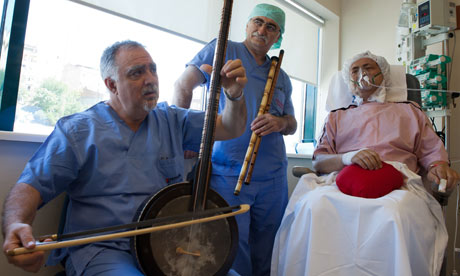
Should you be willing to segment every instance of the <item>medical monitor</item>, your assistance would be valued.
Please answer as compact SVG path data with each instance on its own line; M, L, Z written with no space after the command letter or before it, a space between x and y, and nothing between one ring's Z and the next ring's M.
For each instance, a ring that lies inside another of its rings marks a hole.
M435 34L444 33L448 31L456 28L456 7L455 2L447 0L417 0L417 27L415 32L419 32L423 35L430 34Z

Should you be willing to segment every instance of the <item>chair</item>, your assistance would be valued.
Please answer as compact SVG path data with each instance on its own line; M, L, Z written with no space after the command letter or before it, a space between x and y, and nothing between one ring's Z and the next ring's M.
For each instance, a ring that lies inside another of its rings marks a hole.
M421 96L420 90L415 90L416 89L420 89L420 84L417 78L414 76L410 74L406 74L406 80L407 88L409 88L414 89L414 90L410 90L410 89L406 92L408 93L407 98L408 100L413 101L417 103L421 106L422 105Z

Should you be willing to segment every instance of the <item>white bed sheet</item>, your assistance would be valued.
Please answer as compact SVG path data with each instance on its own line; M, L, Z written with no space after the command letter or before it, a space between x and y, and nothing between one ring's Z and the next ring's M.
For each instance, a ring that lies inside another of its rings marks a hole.
M319 177L313 174L304 175L299 181L291 197L276 238L273 251L271 275L320 275L324 276L337 275L383 275L402 275L406 276L439 275L448 238L441 208L435 199L424 189L421 178L401 163L389 162L406 176L405 184L401 190L396 190L385 196L377 199L368 199L349 196L340 192L335 184L336 173Z

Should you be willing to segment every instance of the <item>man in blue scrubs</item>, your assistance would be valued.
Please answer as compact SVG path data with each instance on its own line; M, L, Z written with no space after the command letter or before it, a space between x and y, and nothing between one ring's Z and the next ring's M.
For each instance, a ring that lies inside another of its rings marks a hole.
M292 86L288 76L282 69L279 75L269 113L257 117L270 65L270 58L266 55L270 48L279 48L284 30L285 16L284 12L276 6L265 4L258 4L251 13L246 26L246 39L242 42L228 42L226 60L241 59L247 74L248 82L244 89L244 94L248 115L245 133L237 139L215 142L212 160L213 165L211 186L225 198L229 204L247 203L251 205L251 211L236 217L240 234L239 249L232 269L242 275L269 275L271 255L275 235L281 221L288 199L287 176L287 160L283 136L293 134L297 128L291 98ZM199 85L209 85L209 74L200 69L201 64L212 63L216 40L212 40L187 65L186 69L176 82L175 93L173 103L182 107L189 108L193 89ZM253 131L262 137L250 184L243 186L239 195L235 197L233 193L249 143L250 138ZM221 96L220 107L222 108L226 103L240 101L243 97L232 98Z
M37 209L65 191L70 198L64 232L72 232L129 223L140 205L148 196L171 183L182 181L184 148L199 149L204 113L184 109L157 102L159 94L156 66L151 57L141 44L133 41L123 41L114 44L106 49L101 58L101 75L110 94L110 100L99 103L85 111L59 119L54 130L27 164L17 183L6 198L3 217L4 251L22 246L32 249L35 245L31 225ZM57 250L53 251L48 263L55 264L61 261L65 262L67 275L141 275L130 252L129 238L124 238ZM245 104L243 100L228 102L223 113L217 118L215 140L235 138L243 133L246 120ZM247 80L240 60L234 60L226 63L221 72L223 86L229 98L239 97ZM8 261L28 271L38 271L43 264L44 251L12 257L7 255ZM205 65L201 68L210 72L211 68Z

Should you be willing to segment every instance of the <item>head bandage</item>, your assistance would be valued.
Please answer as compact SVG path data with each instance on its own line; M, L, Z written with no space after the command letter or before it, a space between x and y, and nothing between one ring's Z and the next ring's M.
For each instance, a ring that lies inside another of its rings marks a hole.
M368 100L371 101L384 102L386 95L386 91L385 87L391 86L390 70L390 66L384 57L378 56L373 54L369 51L358 54L349 59L344 62L342 70L342 76L346 84L348 84L350 91L353 91L353 87L354 83L350 78L350 70L353 63L361 59L366 58L372 59L376 62L380 69L383 76L383 81L378 89L370 96ZM357 98L358 105L362 102L362 98L358 97ZM373 83L370 79L364 80L368 83ZM376 75L371 77L376 77Z
M280 28L280 35L278 41L272 45L271 49L279 49L282 41L282 36L285 30L285 15L284 11L277 7L269 4L259 4L254 7L248 18L248 21L257 16L261 16L269 18L273 20L277 23Z

